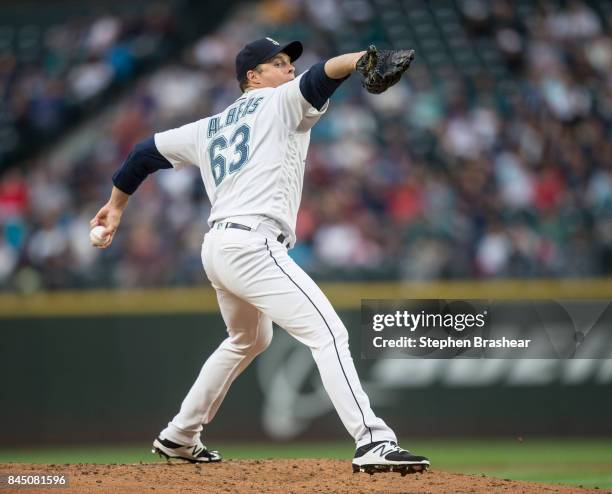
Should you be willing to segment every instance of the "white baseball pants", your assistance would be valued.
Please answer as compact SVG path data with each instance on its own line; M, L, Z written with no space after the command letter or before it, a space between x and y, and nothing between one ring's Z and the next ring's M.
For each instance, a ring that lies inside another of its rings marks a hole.
M202 250L202 259L206 273L216 291L222 316L227 326L228 336L205 362L198 377L182 403L180 411L162 432L163 437L179 443L192 444L203 428L214 417L232 382L271 342L273 321L310 349L320 373L324 387L348 432L354 437L357 447L379 440L396 440L395 434L372 410L368 398L361 385L349 350L347 330L324 294L314 282L288 255L286 248L275 239L279 233L266 225L255 232L231 228L211 230L205 237Z

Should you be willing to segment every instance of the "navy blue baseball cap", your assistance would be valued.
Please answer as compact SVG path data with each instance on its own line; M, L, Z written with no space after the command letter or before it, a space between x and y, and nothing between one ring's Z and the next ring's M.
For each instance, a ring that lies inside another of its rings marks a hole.
M258 65L270 59L281 52L287 54L292 62L298 59L303 51L303 46L301 42L297 41L293 41L287 44L283 45L270 37L266 37L252 42L246 45L236 56L236 76L238 81L241 82L245 79L248 71L253 69Z

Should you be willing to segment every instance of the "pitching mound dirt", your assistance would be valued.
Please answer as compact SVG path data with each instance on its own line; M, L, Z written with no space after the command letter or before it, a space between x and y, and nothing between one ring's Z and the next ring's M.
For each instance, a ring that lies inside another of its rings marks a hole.
M0 494L15 492L21 494L47 492L61 494L173 492L173 494L186 492L203 493L276 493L280 494L345 493L350 494L365 493L369 494L412 493L487 493L603 493L602 489L591 489L553 484L544 484L444 472L435 470L403 477L397 473L380 473L371 476L363 473L352 474L350 462L337 460L312 459L286 460L229 460L215 464L192 464L180 462L164 463L147 463L120 465L72 464L68 465L0 464L0 474L44 475L61 474L69 476L69 487L54 488L32 487L10 487L3 483L0 487Z

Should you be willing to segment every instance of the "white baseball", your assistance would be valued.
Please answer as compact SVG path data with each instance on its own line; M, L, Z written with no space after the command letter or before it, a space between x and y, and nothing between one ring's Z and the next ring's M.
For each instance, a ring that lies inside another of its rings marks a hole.
M104 244L108 237L104 234L105 230L104 226L98 225L93 228L90 232L90 238L91 242L94 246L98 246Z

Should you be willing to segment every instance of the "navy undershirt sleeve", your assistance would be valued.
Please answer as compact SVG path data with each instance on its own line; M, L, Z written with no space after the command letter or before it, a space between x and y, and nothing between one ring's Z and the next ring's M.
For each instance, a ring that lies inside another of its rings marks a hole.
M338 87L349 77L348 74L345 78L339 79L333 79L327 76L324 69L325 63L321 62L314 65L304 74L300 80L300 90L305 99L316 109L320 110Z
M135 145L132 151L128 156L123 164L115 173L112 178L114 185L123 192L130 195L135 191L148 175L160 169L172 168L171 163L159 153L155 144L153 136Z

